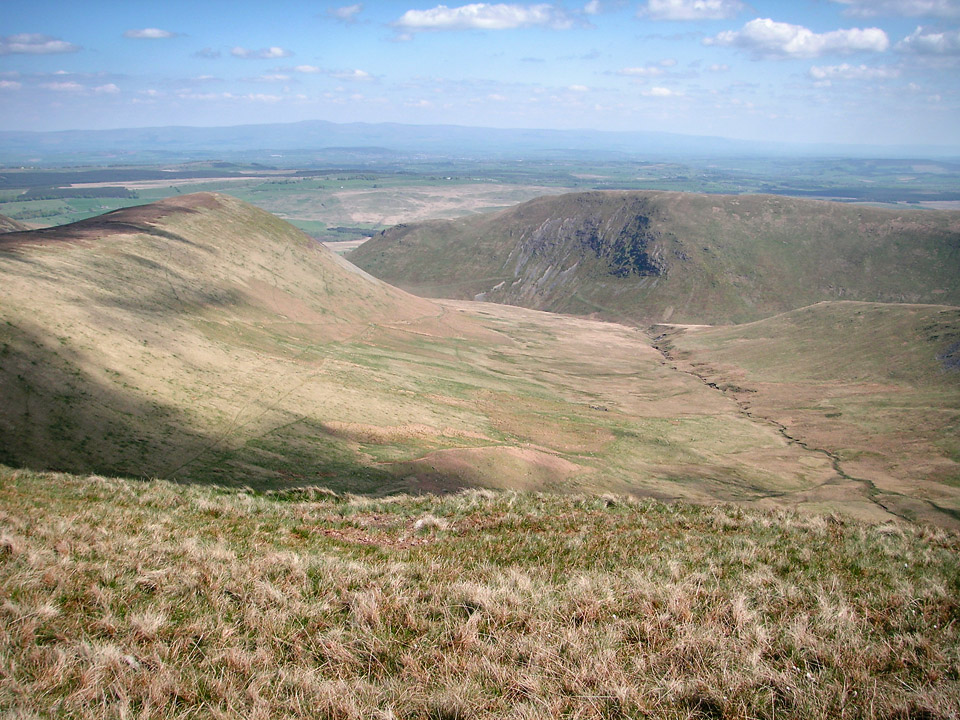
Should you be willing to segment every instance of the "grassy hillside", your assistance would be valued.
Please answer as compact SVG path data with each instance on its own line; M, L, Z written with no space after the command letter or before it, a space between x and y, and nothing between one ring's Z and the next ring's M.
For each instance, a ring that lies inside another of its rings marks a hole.
M871 494L888 509L910 517L925 519L944 512L960 522L960 308L946 306L834 302L824 303L744 325L723 328L659 329L665 332L657 342L680 367L710 381L752 416L771 419L809 447L823 448L834 456L851 482L866 483Z
M960 685L960 541L955 534L892 524L867 526L840 518L598 497L481 492L375 500L314 490L266 495L220 488L13 471L0 467L0 709L7 717L115 718L542 718L823 718L947 720L956 716Z
M538 199L493 215L398 226L375 237L349 255L351 261L390 283L425 296L481 299L564 313L587 314L617 321L711 323L745 322L827 300L845 299L884 302L960 303L960 212L896 210L769 196L730 196L684 193L611 191L572 194Z
M744 416L733 400L666 366L647 338L633 328L497 305L438 303L413 297L369 278L275 217L226 196L201 194L118 212L70 226L2 237L0 252L0 462L30 468L132 475L265 488L317 484L354 492L443 491L466 487L622 492L691 500L795 503L795 495L819 487L836 475L828 458L786 441L774 428ZM843 498L844 511L880 520L891 516L868 496L855 494Z

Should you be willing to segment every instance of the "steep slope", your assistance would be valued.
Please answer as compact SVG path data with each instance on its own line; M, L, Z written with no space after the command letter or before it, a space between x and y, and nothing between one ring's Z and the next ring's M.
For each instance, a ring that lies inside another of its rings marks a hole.
M409 322L438 315L441 308L367 277L285 222L228 196L197 194L122 210L68 226L0 236L0 381L0 461L34 466L141 475L203 475L193 464L210 450L229 448L255 434L263 417L310 374L302 357L309 348L359 337L371 322ZM251 471L251 482L264 472Z
M424 296L480 299L572 314L593 314L602 318L639 323L663 322L712 323L746 322L826 300L847 299L887 302L941 302L960 305L960 212L885 209L769 196L726 196L655 192L592 192L541 198L489 216L397 226L368 241L349 256L351 261L388 282Z
M901 515L928 520L960 526L960 308L928 305L828 302L741 326L721 328L662 328L657 343L681 369L695 373L737 401L752 417L768 419L783 427L787 435L833 456L849 484L868 484L868 491L884 506ZM823 496L842 491L843 483L820 489Z
M4 215L0 215L0 234L14 232L28 231L29 227L20 222Z

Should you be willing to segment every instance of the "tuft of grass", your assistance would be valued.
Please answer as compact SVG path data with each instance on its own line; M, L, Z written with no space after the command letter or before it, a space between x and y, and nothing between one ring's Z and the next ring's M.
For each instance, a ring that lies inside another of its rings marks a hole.
M501 718L952 718L960 700L960 536L945 530L901 524L868 525L840 517L681 504L621 497L470 491L443 496L362 497L306 488L277 493L0 469L0 713L10 717Z

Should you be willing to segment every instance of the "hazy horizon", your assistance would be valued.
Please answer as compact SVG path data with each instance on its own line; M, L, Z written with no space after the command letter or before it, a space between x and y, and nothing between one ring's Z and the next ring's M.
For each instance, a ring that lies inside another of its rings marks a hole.
M7 2L0 44L0 131L49 131L155 127L213 127L313 120L522 129L660 132L755 141L847 145L957 145L960 119L960 1L848 0L743 3L738 0L649 0L645 2L511 3L439 4L435 2L317 3L185 2L116 3L102 0L74 6L51 0Z

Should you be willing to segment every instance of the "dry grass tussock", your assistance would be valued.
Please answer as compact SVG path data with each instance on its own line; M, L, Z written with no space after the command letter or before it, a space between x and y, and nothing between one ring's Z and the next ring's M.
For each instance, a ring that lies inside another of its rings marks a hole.
M645 500L476 492L437 497L360 498L313 490L265 495L241 491L0 469L0 717L137 718L644 718L952 718L960 709L960 537L945 531L903 526L870 526L833 517L668 504Z

